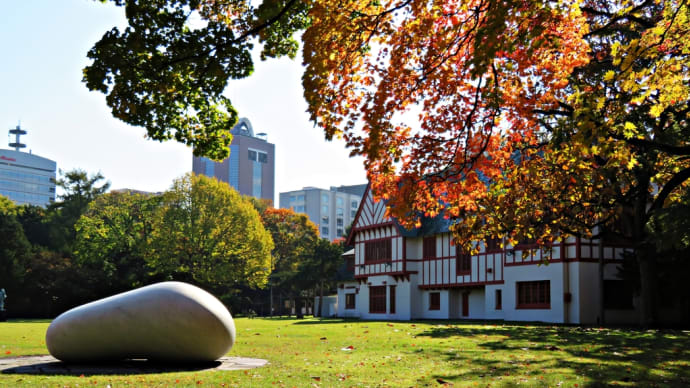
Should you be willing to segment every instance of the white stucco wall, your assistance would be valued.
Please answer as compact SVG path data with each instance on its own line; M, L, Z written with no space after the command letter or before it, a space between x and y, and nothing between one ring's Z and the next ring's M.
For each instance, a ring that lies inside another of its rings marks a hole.
M338 297L337 310L337 317L360 318L359 308L361 303L358 298L360 296L355 293L358 286L357 282L347 282L343 284L343 288L338 287L337 299ZM345 294L355 294L355 309L345 309L346 301Z
M449 294L448 290L421 290L421 303L422 309L421 314L421 318L426 319L449 319ZM438 292L440 296L440 310L430 310L430 294L434 292Z
M468 319L486 319L486 310L485 303L486 298L485 294L485 290L480 288L476 288L471 290L468 298L469 306L469 317L461 317Z
M558 323L562 323L564 315L562 271L562 263L553 263L548 265L525 265L505 267L504 273L503 300L504 320L526 321L537 321ZM517 296L516 293L516 283L520 281L539 281L541 280L549 280L551 301L549 309L516 309Z
M484 311L485 319L504 319L505 300L506 296L505 286L501 284L502 285L487 285L484 291L485 295L485 300ZM495 300L496 290L502 290L502 307L500 310L496 310Z

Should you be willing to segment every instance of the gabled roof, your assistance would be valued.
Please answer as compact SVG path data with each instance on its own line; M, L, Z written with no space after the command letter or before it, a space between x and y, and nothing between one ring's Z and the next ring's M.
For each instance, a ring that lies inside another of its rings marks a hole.
M367 226L367 229L377 227L377 225L383 225L392 224L396 226L400 235L404 237L415 237L426 236L441 233L448 232L451 224L450 220L444 218L443 213L437 216L432 218L422 216L420 228L406 229L394 218L390 216L389 220L379 224L374 224ZM362 229L356 227L360 218L367 201L373 200L373 196L369 196L370 190L370 185L368 183L362 200L360 203L355 217L353 221L353 225L346 239L346 245L354 245L354 234Z

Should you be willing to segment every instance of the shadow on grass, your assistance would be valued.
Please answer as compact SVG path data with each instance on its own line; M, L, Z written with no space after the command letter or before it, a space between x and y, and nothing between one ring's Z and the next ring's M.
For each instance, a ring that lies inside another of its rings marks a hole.
M49 375L68 375L72 376L91 375L129 375L154 374L176 372L192 372L218 368L223 363L218 361L199 363L167 363L144 360L124 360L122 361L87 363L67 363L59 361L40 361L33 363L28 363L2 370L3 374Z
M439 375L434 378L450 381L470 381L488 377L512 376L537 377L555 370L569 370L570 375L584 376L587 386L597 387L623 383L639 386L690 386L690 335L686 332L666 330L605 329L547 325L487 324L480 326L475 323L443 322L416 335L446 340L474 338L477 348L459 352L450 352L439 349L429 349L429 353L454 363L471 365L469 372L450 375ZM492 359L491 354L500 354L504 357Z

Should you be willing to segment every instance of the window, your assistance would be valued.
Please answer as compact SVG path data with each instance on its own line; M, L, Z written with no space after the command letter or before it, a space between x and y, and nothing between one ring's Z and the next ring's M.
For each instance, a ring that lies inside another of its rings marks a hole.
M344 232L345 231L341 228L340 228L338 229L337 230L337 236L343 236Z
M604 307L607 309L616 309L621 310L634 308L633 303L633 292L628 283L622 280L604 280Z
M304 201L304 195L298 195L297 197L297 201Z
M325 193L323 193L322 196L322 202L327 204L328 202L329 204L329 195Z
M329 234L329 228L326 226L325 226L321 228L321 235L327 237Z
M353 257L347 257L345 260L346 268L348 272L354 272L355 262L355 258Z
M423 240L423 258L435 258L436 256L436 240L435 236L428 236L430 237L425 237Z
M337 218L336 223L336 225L342 227L343 225L343 219L341 218Z
M298 206L296 206L294 207L294 211L297 213L304 213L305 209L306 208L302 205Z
M521 309L546 309L550 308L550 280L544 280L544 281L516 282L517 292L517 303L516 308Z
M501 310L502 308L502 290L498 289L496 290L495 291L495 310Z
M336 204L338 207L342 207L344 202L342 197L337 197L336 200Z
M265 164L267 163L267 153L255 150L249 149L248 152L248 160L249 160L260 163Z
M391 254L391 239L382 239L384 240L371 241L365 242L365 263L377 262L384 261L390 261L392 257Z
M369 313L386 313L386 286L374 286L369 288Z
M357 212L356 210L352 210L351 213L351 217L354 218L356 217Z
M358 206L358 202L356 201L351 201L351 208L356 209Z
M258 161L261 163L266 164L267 162L267 154L262 152L258 152Z
M344 213L344 212L343 208L339 207L337 208L336 209L336 215L340 217L343 217Z
M440 310L440 293L438 292L431 292L429 295L429 310Z
M395 293L396 287L392 285L389 288L389 313L391 314L395 314L396 306L395 302L396 296L396 291Z
M262 164L258 162L254 161L253 163L252 182L252 196L257 198L261 198L262 194Z
M345 309L355 309L355 295L354 293L350 293L345 295Z
M296 196L292 195L289 197L289 201L291 202L295 202L296 200Z
M456 274L469 274L471 271L471 255L465 252L460 246L456 246Z
M501 243L501 239L493 238L485 241L486 252L496 252L501 250L500 243Z
M327 215L323 215L322 218L322 223L324 223L328 224L329 222L329 216Z
M323 205L322 208L322 213L328 214L329 212L329 206L327 205Z

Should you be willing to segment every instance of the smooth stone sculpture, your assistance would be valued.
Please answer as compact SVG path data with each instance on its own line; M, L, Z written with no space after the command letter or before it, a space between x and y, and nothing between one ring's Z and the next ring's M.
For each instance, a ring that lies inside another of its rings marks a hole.
M235 327L231 314L223 304L211 294L195 286L180 282L162 282L92 302L72 309L58 316L49 326L46 335L46 344L51 355L65 362L88 362L131 359L145 359L159 361L186 362L207 362L217 360L229 351L235 340Z

